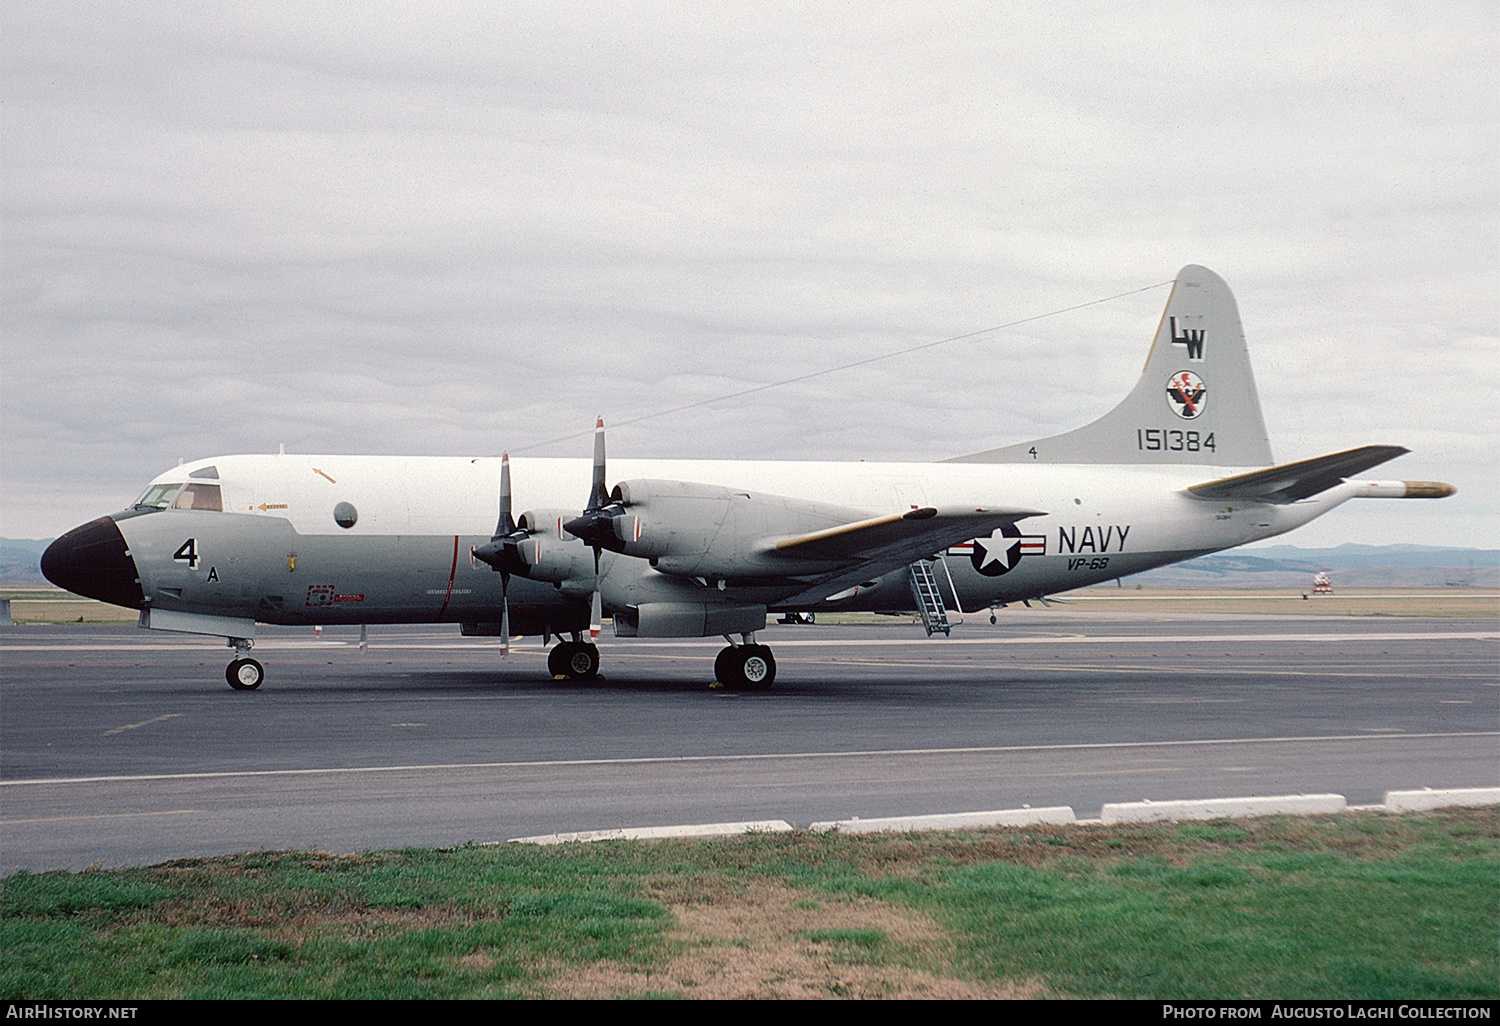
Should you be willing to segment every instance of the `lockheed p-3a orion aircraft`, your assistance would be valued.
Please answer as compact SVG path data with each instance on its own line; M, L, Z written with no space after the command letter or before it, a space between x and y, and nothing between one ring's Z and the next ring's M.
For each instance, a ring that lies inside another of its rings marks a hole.
M1438 498L1455 490L1442 482L1369 480L1356 476L1409 450L1377 444L1275 466L1235 300L1224 281L1203 266L1187 266L1178 273L1139 381L1119 405L1091 424L1063 434L931 463L606 460L603 422L597 427L592 467L587 460L273 455L222 456L185 463L156 477L134 505L69 531L46 549L40 565L49 581L82 595L138 610L144 628L222 636L234 651L225 676L236 690L259 688L265 669L249 655L259 622L280 625L456 623L466 635L541 636L553 675L586 680L600 673L597 637L604 616L620 637L725 637L713 673L725 687L769 688L777 671L771 650L755 640L770 614L834 611L917 611L930 634L950 629L949 613L995 609L1282 534L1353 498Z

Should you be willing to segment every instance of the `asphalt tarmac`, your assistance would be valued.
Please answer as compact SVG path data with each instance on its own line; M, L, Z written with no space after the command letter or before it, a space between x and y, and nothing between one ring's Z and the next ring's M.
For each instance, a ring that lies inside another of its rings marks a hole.
M359 651L357 629L264 629L254 652L268 671L260 692L231 692L222 675L231 653L212 639L112 627L0 627L0 871L134 864L275 847L339 851L491 841L563 831L768 819L793 822L1060 805L1092 818L1104 802L1334 792L1357 804L1378 803L1386 790L1500 785L1500 621L1489 619L1297 617L1005 610L994 627L982 613L945 640L910 624L774 627L758 636L778 658L777 686L764 694L709 689L717 640L602 640L604 680L584 684L550 680L537 638L501 658L497 639L461 638L455 626L371 628L369 650Z

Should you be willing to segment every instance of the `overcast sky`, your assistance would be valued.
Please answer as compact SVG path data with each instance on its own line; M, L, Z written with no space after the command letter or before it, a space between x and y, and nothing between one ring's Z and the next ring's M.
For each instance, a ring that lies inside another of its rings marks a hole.
M1163 288L813 380L630 425L641 415L1169 281L1188 262L1224 275L1239 300L1276 458L1287 461L1375 442L1414 450L1375 475L1454 482L1460 494L1443 502L1354 502L1282 540L1306 546L1358 542L1500 546L1500 130L1500 8L1491 1L1425 4L569 3L87 3L0 7L3 66L3 353L0 535L47 538L135 499L148 479L182 459L242 452L588 455L588 437L537 445L610 419L613 456L932 460L1067 430L1101 415L1132 387L1167 294Z

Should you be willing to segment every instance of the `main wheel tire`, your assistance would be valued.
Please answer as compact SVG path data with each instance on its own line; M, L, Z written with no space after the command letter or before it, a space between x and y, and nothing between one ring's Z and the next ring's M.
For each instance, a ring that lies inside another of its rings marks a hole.
M765 690L770 688L774 682L776 670L775 660L769 647L761 645L744 646L751 650L739 664L740 672L745 681L744 687L749 690Z
M547 662L549 675L555 678L567 675L567 661L570 654L570 648L576 643L563 641L552 648L548 653Z
M736 650L734 646L730 646L721 650L716 656L714 665L715 681L728 686L732 684L730 676L731 671L728 669L729 661L733 656Z
M722 684L737 690L759 691L769 689L774 682L776 670L774 658L769 648L762 645L743 645L720 654L724 658Z
M597 646L589 643L568 643L569 650L563 658L563 674L573 680L589 680L597 677L600 665L600 655Z
M261 685L264 678L264 668L258 661L249 658L233 659L226 669L226 678L230 686L236 690L257 690Z

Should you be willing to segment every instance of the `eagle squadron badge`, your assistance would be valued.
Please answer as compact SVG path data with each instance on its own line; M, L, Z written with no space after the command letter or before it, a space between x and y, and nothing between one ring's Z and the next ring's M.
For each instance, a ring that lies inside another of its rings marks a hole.
M1177 415L1184 419L1194 419L1202 413L1206 402L1206 386L1200 377L1190 371L1184 370L1175 373L1168 381L1166 391L1169 404Z

